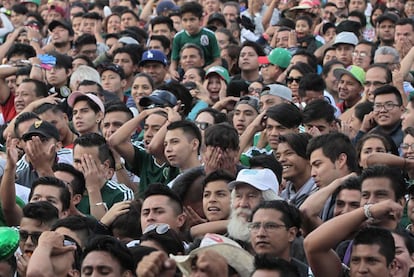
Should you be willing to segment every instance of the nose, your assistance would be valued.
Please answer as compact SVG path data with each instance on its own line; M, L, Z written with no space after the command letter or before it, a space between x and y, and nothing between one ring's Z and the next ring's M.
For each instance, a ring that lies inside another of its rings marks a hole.
M250 208L249 205L248 197L246 196L242 196L240 200L240 207L245 208Z
M311 175L314 179L317 175L317 171L313 166L311 169Z

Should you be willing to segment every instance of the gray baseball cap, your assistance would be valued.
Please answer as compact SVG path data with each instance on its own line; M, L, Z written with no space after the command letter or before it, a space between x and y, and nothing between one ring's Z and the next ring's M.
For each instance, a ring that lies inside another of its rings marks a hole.
M292 92L288 87L278 84L271 84L264 87L261 93L261 96L266 95L270 95L277 96L283 99L288 101L292 101Z

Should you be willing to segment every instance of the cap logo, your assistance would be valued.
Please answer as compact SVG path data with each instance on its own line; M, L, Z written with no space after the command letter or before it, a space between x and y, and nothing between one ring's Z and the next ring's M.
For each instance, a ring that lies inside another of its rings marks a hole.
M41 126L42 122L40 119L38 122L37 120L34 124L34 127L37 129Z
M154 56L152 52L148 51L147 56L147 58L153 58Z

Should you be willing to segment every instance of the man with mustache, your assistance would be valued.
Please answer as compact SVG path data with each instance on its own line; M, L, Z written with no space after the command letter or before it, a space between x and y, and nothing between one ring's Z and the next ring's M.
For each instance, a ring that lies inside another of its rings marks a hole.
M239 172L235 181L229 183L229 187L232 191L231 196L231 211L230 220L227 229L229 237L230 237L245 246L249 244L250 234L248 227L248 222L253 210L263 201L282 199L278 196L279 190L279 184L275 174L269 169L264 169L244 169Z

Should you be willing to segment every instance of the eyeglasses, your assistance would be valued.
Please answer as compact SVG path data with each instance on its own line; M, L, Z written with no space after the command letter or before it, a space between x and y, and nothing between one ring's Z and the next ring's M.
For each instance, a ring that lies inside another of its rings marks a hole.
M271 65L273 64L268 63L270 64L264 64L260 65L260 69L266 68L270 66Z
M412 151L413 149L414 151L414 143L410 144L409 144L404 143L400 145L400 147L401 149L407 151L410 147Z
M257 222L253 222L248 224L248 229L252 232L258 232L262 226L266 232L272 232L277 230L278 229L287 227L286 226L286 225L274 223L275 222L263 222L265 223Z
M401 105L391 102L387 102L383 104L379 103L374 103L373 110L374 111L378 112L382 110L383 108L387 111L389 111L393 109L394 107L398 107Z
M377 81L372 81L374 82L369 81L365 81L367 82L364 82L364 86L368 86L369 87L371 86L378 87L386 85L388 83Z
M287 83L290 84L294 82L295 81L298 85L300 81L301 81L302 77L296 77L298 78L291 77L287 77L286 80Z
M352 55L354 57L358 57L358 56L362 58L366 57L369 55L365 52L353 52Z
M259 94L262 92L262 88L259 88L249 87L248 90L249 93L251 93L255 92Z
M195 121L196 126L201 130L206 130L210 125L210 123L204 122L199 122Z
M170 229L170 226L167 224L152 224L146 227L142 234L145 234L151 231L155 230L156 233L160 235L167 233Z
M41 236L42 232L34 232L30 233L26 231L22 230L19 230L20 241L25 242L28 238L30 236L32 242L36 245L38 244L39 237Z

